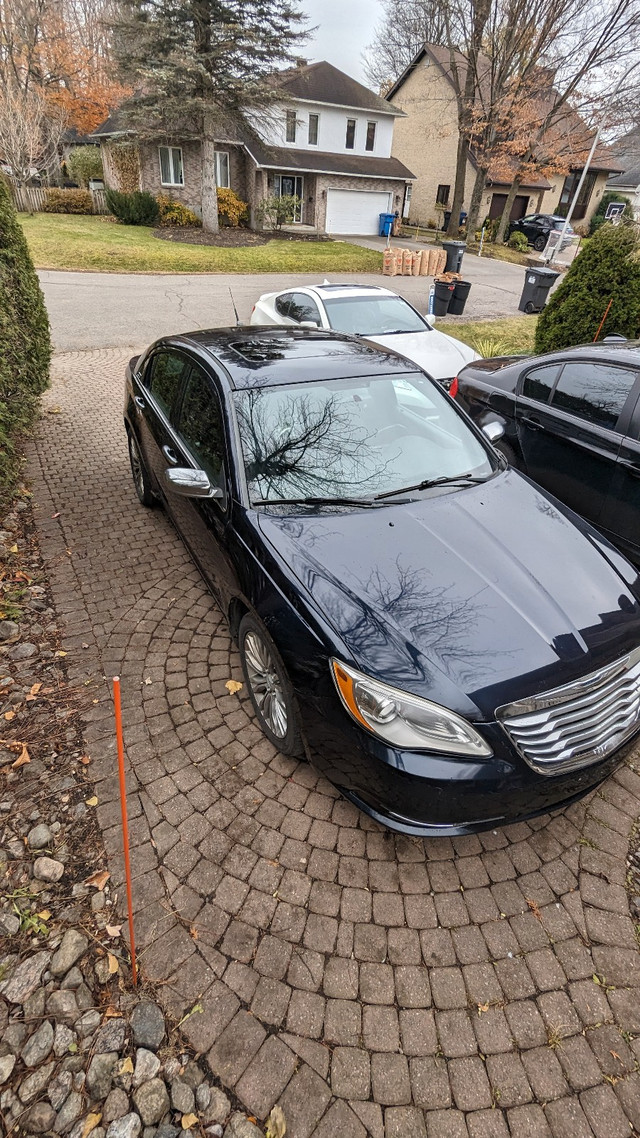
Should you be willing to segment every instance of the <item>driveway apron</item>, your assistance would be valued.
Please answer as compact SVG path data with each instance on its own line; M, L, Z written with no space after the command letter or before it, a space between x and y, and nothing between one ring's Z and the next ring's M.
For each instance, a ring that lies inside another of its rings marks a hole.
M122 680L133 864L136 935L142 968L191 1044L249 1112L263 1120L277 1101L284 1107L288 1138L543 1138L620 1138L640 1129L640 958L625 885L630 834L640 811L638 758L623 766L596 794L563 812L470 837L424 841L392 834L361 814L308 766L281 756L260 733L243 688L230 694L226 681L242 679L239 658L220 613L163 512L143 510L135 499L121 416L125 352L102 349L58 356L30 466L39 535L63 627L70 678L86 693L86 740L113 882L122 883L123 869L110 679L118 673Z

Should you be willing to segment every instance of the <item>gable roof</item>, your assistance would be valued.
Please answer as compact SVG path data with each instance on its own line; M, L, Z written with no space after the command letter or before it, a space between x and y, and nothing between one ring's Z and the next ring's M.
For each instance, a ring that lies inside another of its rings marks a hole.
M622 172L608 179L607 186L612 188L640 186L640 125L632 130L612 145L612 149L618 161L618 165Z
M381 97L326 61L321 61L278 73L273 77L280 89L290 98L397 116L401 116L405 113L392 105L389 100Z

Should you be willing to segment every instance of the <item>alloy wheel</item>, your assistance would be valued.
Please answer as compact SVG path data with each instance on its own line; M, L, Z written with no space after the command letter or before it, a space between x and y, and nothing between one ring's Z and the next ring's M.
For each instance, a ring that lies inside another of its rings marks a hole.
M288 729L288 714L284 690L271 652L267 644L254 630L247 632L244 642L244 652L248 682L256 704L264 720L271 731L277 738L284 739Z

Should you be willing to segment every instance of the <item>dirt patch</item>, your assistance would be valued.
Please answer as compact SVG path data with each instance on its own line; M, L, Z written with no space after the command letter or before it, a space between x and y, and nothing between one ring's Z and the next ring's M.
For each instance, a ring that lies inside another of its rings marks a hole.
M245 228L228 227L220 229L218 234L207 233L201 227L192 227L166 228L156 228L152 234L159 239L187 244L222 247L236 247L257 246L267 244L271 238Z

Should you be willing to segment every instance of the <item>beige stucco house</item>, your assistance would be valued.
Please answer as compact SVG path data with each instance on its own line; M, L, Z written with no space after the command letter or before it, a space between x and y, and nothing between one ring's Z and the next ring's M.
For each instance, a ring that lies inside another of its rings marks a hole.
M402 162L409 161L416 177L406 196L403 213L411 222L427 224L442 219L442 208L453 198L458 138L457 107L454 85L451 78L449 53L446 48L426 44L385 97L405 113L396 120L392 153ZM530 213L561 213L572 197L581 172L578 168L565 175L550 178L536 177L521 186L511 213L512 220ZM620 166L606 145L599 145L585 180L572 220L577 223L587 221L595 210L610 174ZM480 216L496 217L501 216L510 185L498 176L492 178L490 170ZM476 172L473 154L468 161L465 185L464 206L469 206ZM586 127L575 115L577 128L584 134Z

